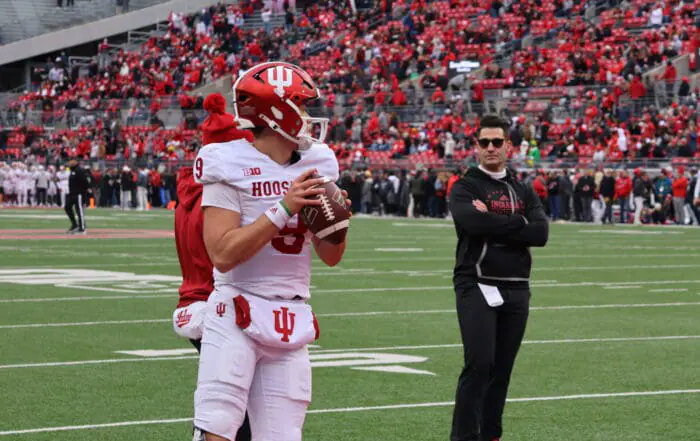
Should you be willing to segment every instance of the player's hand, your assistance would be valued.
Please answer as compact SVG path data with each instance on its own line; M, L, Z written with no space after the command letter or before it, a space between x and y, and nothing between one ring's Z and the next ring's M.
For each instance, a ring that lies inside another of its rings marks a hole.
M352 201L349 199L348 198L348 193L346 190L342 190L342 195L345 201L346 207L347 207L349 211L352 205ZM352 216L352 212L350 212L350 216Z
M482 201L478 200L474 200L472 203L477 210L484 213L488 212L488 208L487 207Z
M303 173L293 181L291 186L283 200L290 211L292 215L296 214L305 206L310 205L317 206L321 205L321 201L315 198L315 196L325 193L325 189L321 188L312 188L316 186L324 183L324 178L310 178L313 174L317 173L317 169L310 169Z

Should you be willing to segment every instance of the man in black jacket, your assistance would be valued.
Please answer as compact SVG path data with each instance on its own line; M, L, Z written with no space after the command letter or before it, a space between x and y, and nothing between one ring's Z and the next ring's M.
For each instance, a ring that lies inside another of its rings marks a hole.
M600 195L604 198L605 204L605 209L604 214L602 218L602 223L605 224L607 220L611 225L613 224L612 207L615 197L615 179L612 170L606 170L605 175L602 180L600 184Z
M573 193L573 184L568 174L568 170L564 169L559 179L559 189L561 201L561 213L563 219L569 221L571 218L571 204Z
M584 176L581 176L576 185L576 191L580 192L581 198L582 218L583 222L593 222L592 209L592 203L595 190L595 182L592 168L586 171Z
M66 232L69 234L86 234L86 228L83 202L88 194L91 190L92 178L90 172L80 166L78 160L72 159L68 164L70 172L68 183L69 189L66 198L65 211L71 222L71 228ZM78 218L76 223L76 213Z
M451 441L496 441L502 436L502 416L512 369L525 331L529 311L531 258L529 246L545 246L548 238L548 222L540 200L531 188L519 181L506 168L507 154L512 145L507 138L508 123L493 115L487 115L482 120L478 135L479 167L471 169L455 183L451 193L451 204L458 240L454 281L458 316L464 349L464 367L458 381L451 437Z

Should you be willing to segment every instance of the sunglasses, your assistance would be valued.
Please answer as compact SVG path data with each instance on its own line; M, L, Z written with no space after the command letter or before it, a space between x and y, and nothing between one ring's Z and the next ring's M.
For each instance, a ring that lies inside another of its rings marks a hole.
M501 148L504 144L506 139L502 138L492 138L494 139L486 138L482 138L478 139L478 144L479 144L481 148L488 148L489 144L494 144L492 145L496 148Z

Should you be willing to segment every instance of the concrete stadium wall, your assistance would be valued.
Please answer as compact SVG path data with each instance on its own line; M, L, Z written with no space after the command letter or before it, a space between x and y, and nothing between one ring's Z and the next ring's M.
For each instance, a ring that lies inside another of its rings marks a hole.
M93 22L41 35L5 45L0 47L0 65L22 60L101 39L158 23L167 19L171 11L190 13L219 2L219 0L174 0L158 5Z
M689 55L685 54L674 59L672 61L677 71L677 78L679 81L681 77L685 76L689 76L690 72L689 61ZM657 76L661 76L664 72L666 68L665 64L654 68L643 74L642 80L646 84L650 84L656 82Z
M232 100L232 79L230 75L226 75L226 76L218 79L210 83L193 90L189 95L200 95L203 97L213 93L219 92L225 97L227 105L227 111L232 112L231 102Z

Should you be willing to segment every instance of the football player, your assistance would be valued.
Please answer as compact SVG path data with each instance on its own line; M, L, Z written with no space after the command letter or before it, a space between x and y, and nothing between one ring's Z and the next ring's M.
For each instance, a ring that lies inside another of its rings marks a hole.
M0 203L1 205L4 201L5 195L5 182L7 178L8 171L8 167L6 163L0 161Z
M202 229L203 225L203 216L201 207L202 185L195 182L192 167L180 167L177 176L177 187L178 205L175 211L175 233L176 245L183 281L179 289L179 302L173 314L173 328L179 336L189 339L198 351L200 350L206 303L209 296L214 289L213 266L205 248ZM222 143L239 139L247 139L252 141L252 134L247 131L239 130L233 116L225 113L225 98L219 93L206 97L203 107L209 112L209 116L202 125L203 136L202 140L203 144ZM236 441L250 441L251 437L248 420L247 417L236 435Z
M57 186L59 191L60 202L60 206L65 208L66 204L66 197L68 193L69 189L69 183L70 171L63 165L61 165L56 175L58 182Z
M195 403L195 425L200 431L200 438L209 441L231 441L248 410L254 440L301 441L306 411L311 399L311 367L307 345L319 337L318 324L308 303L311 266L311 244L322 261L331 267L340 262L345 249L345 242L336 245L315 238L299 219L298 212L305 206L320 206L323 188L314 188L326 179L338 180L338 164L333 152L324 143L327 119L308 117L303 108L321 95L310 75L297 66L280 62L258 64L242 74L233 85L233 108L237 120L252 130L255 139L211 144L201 148L194 165L194 178L204 185L201 205L204 212L203 232L205 245L214 266L214 290L207 303Z

